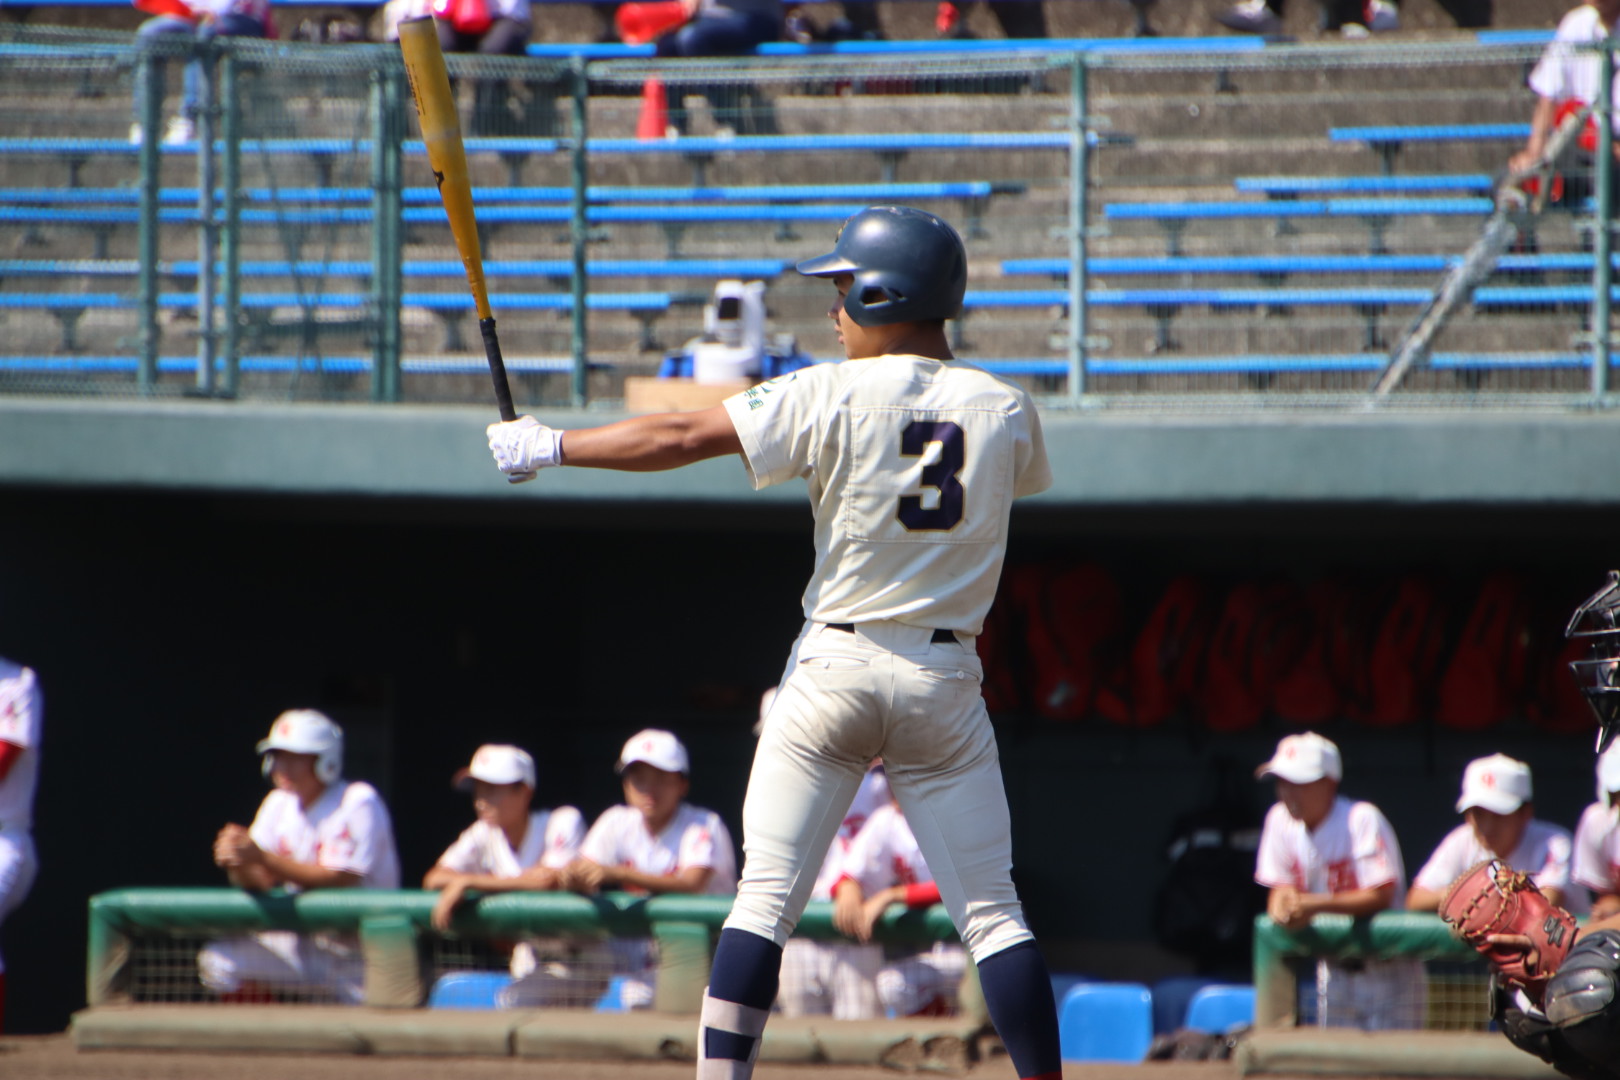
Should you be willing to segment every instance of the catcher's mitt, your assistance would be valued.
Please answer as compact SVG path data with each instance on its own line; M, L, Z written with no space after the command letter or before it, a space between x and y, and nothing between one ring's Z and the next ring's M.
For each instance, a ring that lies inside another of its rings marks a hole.
M1574 917L1548 900L1526 874L1515 871L1497 859L1480 862L1452 882L1439 907L1439 913L1457 935L1478 951L1505 980L1522 986L1538 997L1547 980L1558 970L1574 941L1578 929ZM1488 941L1492 935L1522 935L1530 940L1531 948Z

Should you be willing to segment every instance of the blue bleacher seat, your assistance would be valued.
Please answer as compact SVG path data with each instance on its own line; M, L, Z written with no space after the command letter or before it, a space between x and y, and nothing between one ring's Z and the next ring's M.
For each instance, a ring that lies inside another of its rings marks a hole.
M1059 1011L1062 1060L1072 1062L1141 1062L1152 1041L1151 992L1147 986L1136 983L1084 983L1072 986L1065 996Z
M1204 988L1220 982L1216 977L1203 975L1174 975L1158 980L1152 985L1153 1029L1155 1035L1172 1032L1187 1025L1186 1021L1189 1005L1195 994Z
M495 1009L498 992L513 981L507 972L485 971L448 972L436 981L429 995L428 1008Z
M1236 1026L1253 1024L1255 1012L1255 989L1249 984L1206 986L1195 993L1189 1006L1184 1027L1212 1034L1224 1034Z
M1074 986L1095 981L1091 976L1079 973L1067 972L1052 972L1050 976L1055 1002L1061 1005L1070 989Z

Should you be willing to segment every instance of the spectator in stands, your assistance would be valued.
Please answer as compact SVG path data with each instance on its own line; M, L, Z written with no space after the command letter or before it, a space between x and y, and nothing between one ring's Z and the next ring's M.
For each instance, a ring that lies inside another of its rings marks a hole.
M657 37L654 50L659 58L690 58L745 55L766 42L778 40L783 36L784 12L781 0L680 0L687 11L687 22ZM774 113L752 85L739 80L694 83L690 88L701 93L708 99L716 126L723 133L768 134L776 132ZM689 125L682 88L674 85L667 107L667 126L679 135L687 132Z
M533 756L513 745L487 744L477 749L469 766L457 772L454 782L459 789L471 792L477 818L440 857L424 878L423 887L441 891L430 920L441 931L450 929L456 908L471 890L483 893L560 890L563 869L577 857L584 834L583 817L572 805L537 811L531 809L537 781ZM604 945L588 940L552 937L521 941L513 951L510 968L514 981L499 992L499 1007L592 1006L606 989L610 958Z
M0 657L0 926L28 895L37 873L37 858L32 836L32 807L38 778L43 707L35 673L30 669ZM4 963L0 957L0 1031L4 1030L6 979Z
M1571 882L1572 843L1569 832L1555 825L1535 819L1531 769L1527 764L1499 753L1468 763L1456 809L1466 820L1446 836L1414 878L1406 906L1412 910L1436 911L1450 883L1478 862L1494 858L1528 874L1553 903L1581 916L1589 911L1586 889Z
M987 4L1007 39L1040 39L1049 36L1042 0L995 0ZM967 12L972 0L939 0L936 10L935 28L940 38L961 39L974 37L966 25Z
M1597 800L1585 809L1575 832L1572 877L1577 884L1592 891L1591 917L1598 919L1620 914L1620 741L1612 744L1597 761Z
M1580 50L1579 46L1607 41L1620 11L1620 0L1597 0L1571 9L1561 20L1553 38L1528 77L1528 84L1538 97L1531 119L1531 131L1524 147L1509 159L1509 171L1521 174L1539 165L1550 137L1567 114L1596 102L1601 63L1596 52ZM1586 131L1578 137L1575 175L1566 176L1561 199L1566 203L1577 206L1592 194L1591 177L1592 156L1596 148L1596 125L1589 118ZM1620 155L1620 141L1616 141L1616 152Z
M940 902L940 892L905 817L892 797L869 817L842 856L840 874L833 888L835 926L847 936L864 945L870 943L875 922L892 906L899 903L908 908L922 908ZM919 1015L952 1015L958 1010L958 988L966 969L967 955L963 946L955 942L937 942L924 953L906 947L884 948L887 961L875 977L878 1000L887 1013L900 1017Z
M778 1005L784 1016L830 1015L836 1019L870 1019L879 1016L876 977L884 961L881 947L854 941L820 941L794 935L784 947ZM821 867L811 893L811 900L832 901L834 887L841 877L845 857L856 836L873 814L890 801L887 779L880 761L874 761L865 774Z
M647 728L628 739L615 766L622 779L625 804L607 809L594 823L581 844L580 855L563 870L562 887L587 895L612 888L644 894L734 895L737 882L736 859L729 832L717 813L687 803L690 767L687 749L671 732ZM649 940L615 938L611 943L615 973L624 976L621 999L628 1008L647 1008L653 1004L656 962Z
M279 888L289 891L322 888L400 888L400 872L390 816L378 793L369 783L342 780L343 733L329 717L310 708L282 712L256 749L263 759L262 771L275 787L263 801L251 826L227 823L214 841L213 856L232 885L256 892ZM333 997L353 1005L362 1001L364 968L356 937L327 932L305 936L289 931L269 931L210 943L197 956L201 983L218 994L249 999L273 990Z
M175 35L187 35L201 49L216 37L229 36L263 38L275 36L270 0L135 0L135 7L154 16L141 24L136 35L138 44L152 43ZM166 145L183 144L194 140L196 111L201 100L205 68L200 58L195 57L186 64L181 112L170 119L161 140ZM135 120L130 129L130 142L137 145L143 141L142 119L145 115L145 86L138 81L135 92ZM161 95L166 66L160 59L153 64L153 84Z
M1256 770L1256 778L1274 777L1278 800L1265 817L1257 857L1255 879L1268 890L1267 913L1286 929L1302 929L1318 914L1370 915L1399 906L1404 898L1405 874L1400 847L1390 823L1375 805L1339 795L1343 764L1337 745L1316 733L1302 733L1282 738L1272 758ZM1338 961L1318 960L1316 972L1319 1025L1377 1030L1423 1027L1426 1002L1421 962L1403 959Z
M1323 32L1338 32L1345 38L1362 38L1372 33L1392 31L1399 28L1399 12L1392 0L1321 0L1321 28ZM1224 26L1241 32L1275 36L1281 32L1285 0L1238 0L1232 6L1216 15L1217 21Z

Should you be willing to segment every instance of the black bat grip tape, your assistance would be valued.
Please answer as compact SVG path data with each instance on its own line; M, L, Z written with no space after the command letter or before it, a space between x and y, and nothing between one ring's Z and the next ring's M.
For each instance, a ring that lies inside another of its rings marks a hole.
M517 418L496 330L496 320L492 317L478 321L491 374L501 419L509 422Z

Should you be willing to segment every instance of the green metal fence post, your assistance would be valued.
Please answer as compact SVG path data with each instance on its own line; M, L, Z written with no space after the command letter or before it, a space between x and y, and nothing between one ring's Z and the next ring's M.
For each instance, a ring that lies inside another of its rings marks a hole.
M241 316L240 271L241 147L239 81L241 66L232 52L226 50L220 63L221 131L222 147L221 180L224 200L221 238L223 319L222 349L223 355L223 375L222 396L235 397L239 391L240 359L239 355Z
M198 326L196 389L199 395L213 396L216 385L215 361L218 331L216 320L216 262L219 240L215 200L216 176L214 146L217 129L217 111L213 85L216 67L217 47L211 42L196 45L193 62L201 65L197 94L195 125L197 177L198 271L196 293Z
M139 347L138 386L144 392L150 392L156 385L160 344L158 320L159 294L159 202L161 178L160 131L162 87L156 77L157 68L152 49L144 46L140 51L136 69L137 93L142 105L140 119L143 135L139 156L140 203L137 246L139 266L138 293L139 315Z
M371 301L374 316L372 401L397 402L401 394L400 379L402 267L402 165L404 126L402 122L401 69L393 62L371 73L372 153L371 160L372 210L371 256L372 260Z
M1595 398L1602 399L1608 392L1613 235L1615 207L1612 192L1614 169L1612 154L1613 135L1612 88L1615 67L1613 48L1606 42L1601 53L1601 70L1596 107L1598 126L1598 144L1595 167L1595 184L1597 189L1594 246L1595 271L1592 316L1592 361L1591 390Z
M1088 148L1087 141L1087 62L1085 52L1077 52L1071 61L1070 172L1069 185L1069 368L1068 395L1071 403L1078 404L1082 401L1086 386L1086 346L1088 331L1086 288Z
M573 407L583 407L587 400L587 270L585 253L588 236L587 205L588 168L587 151L587 104L589 88L588 66L581 57L572 60L573 90L571 97L572 165L571 234L571 300L572 304L570 349L572 361L571 396Z
M659 964L653 1008L659 1013L695 1015L701 1011L703 994L709 980L710 968L710 931L707 925L697 922L653 920L652 930L658 949Z
M86 1004L92 1006L107 1004L117 996L121 974L127 962L130 950L130 940L122 928L119 908L115 901L93 896L89 903L88 943L86 966Z

